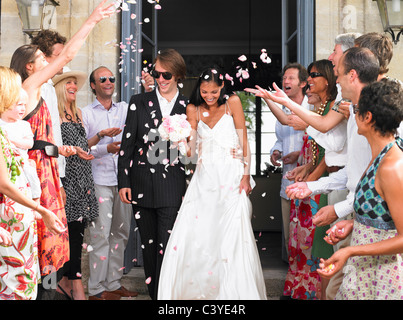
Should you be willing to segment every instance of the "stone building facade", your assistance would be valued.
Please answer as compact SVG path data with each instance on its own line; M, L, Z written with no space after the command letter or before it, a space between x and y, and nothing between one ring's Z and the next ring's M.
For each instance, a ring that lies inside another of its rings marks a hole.
M315 49L316 59L327 58L333 49L335 36L340 33L351 32L382 32L382 26L376 2L372 0L316 0L315 22L316 26L316 44ZM68 66L72 69L77 69L89 73L99 65L105 65L118 75L121 67L119 63L121 59L120 38L120 15L116 14L112 17L101 22L94 29L76 57ZM16 4L15 0L2 0L1 5L1 31L0 64L7 66L15 49L24 44L29 43L29 38L22 33ZM52 28L57 30L69 39L77 30L101 0L61 0L53 21ZM390 66L390 75L403 80L403 66L399 61L403 54L403 44L399 42L395 47L394 57ZM93 96L89 88L85 87L79 94L80 105L84 106L92 101ZM119 97L119 83L117 83L117 95ZM161 2L163 11L163 2Z

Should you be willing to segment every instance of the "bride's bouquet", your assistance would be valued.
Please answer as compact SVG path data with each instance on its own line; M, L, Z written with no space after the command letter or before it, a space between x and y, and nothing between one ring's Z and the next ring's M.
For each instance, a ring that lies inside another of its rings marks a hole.
M186 154L186 147L182 140L183 140L189 137L191 132L191 124L185 119L187 118L186 114L176 114L171 116L165 117L162 122L158 129L159 134L163 140L170 141L178 144L179 151L184 155Z

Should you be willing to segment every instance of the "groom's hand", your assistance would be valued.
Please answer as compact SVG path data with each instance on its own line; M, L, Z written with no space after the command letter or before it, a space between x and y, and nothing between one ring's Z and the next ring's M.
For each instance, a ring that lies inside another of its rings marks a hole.
M131 193L131 189L129 188L123 188L119 190L119 194L120 198L123 203L131 204L131 198L132 200Z

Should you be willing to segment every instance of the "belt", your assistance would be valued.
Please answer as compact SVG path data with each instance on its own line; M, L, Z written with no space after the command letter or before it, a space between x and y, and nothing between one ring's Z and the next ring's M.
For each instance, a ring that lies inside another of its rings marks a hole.
M329 166L331 167L327 167L327 172L329 173L333 173L338 171L344 168L344 166Z
M30 149L28 150L43 150L47 156L51 157L55 157L57 158L59 154L58 153L58 147L55 145L49 142L42 140L35 140L34 143L33 147Z

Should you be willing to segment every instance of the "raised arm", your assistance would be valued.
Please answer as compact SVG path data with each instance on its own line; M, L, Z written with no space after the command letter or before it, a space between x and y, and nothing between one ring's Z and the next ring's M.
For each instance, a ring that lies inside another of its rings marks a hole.
M256 95L261 97L278 103L283 105L287 107L309 125L321 132L324 133L335 127L338 124L345 119L343 115L333 110L329 110L327 114L323 116L311 111L301 107L296 103L289 98L274 82L273 87L275 90L275 92L270 92L258 86L257 85L258 92L257 90Z
M288 115L275 103L270 99L268 97L266 93L267 90L263 89L258 86L257 85L257 89L249 88L245 88L245 91L253 94L256 96L263 98L266 103L273 114L282 125L287 125L289 124L288 119Z
M33 74L24 81L23 88L29 93L31 93L39 88L56 74L62 68L73 59L84 43L90 33L97 23L105 18L109 17L116 12L114 4L106 5L107 0L104 0L96 7L92 13L80 28L66 44L64 48L57 58L40 71ZM31 111L27 110L27 114Z

